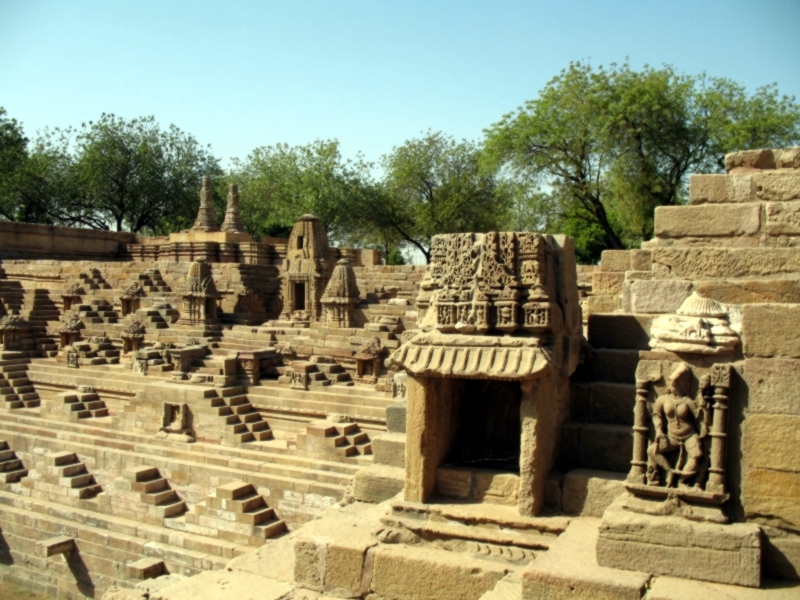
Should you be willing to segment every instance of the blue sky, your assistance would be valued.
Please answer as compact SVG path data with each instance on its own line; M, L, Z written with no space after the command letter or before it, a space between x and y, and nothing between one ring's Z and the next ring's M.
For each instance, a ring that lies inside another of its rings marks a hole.
M128 118L153 114L162 125L173 123L208 144L220 158L245 157L254 147L282 142L301 145L318 138L338 138L347 157L361 151L371 161L429 128L467 139L479 139L483 129L536 94L544 84L571 61L582 60L597 65L628 60L634 66L671 64L684 73L707 73L731 78L751 88L777 81L780 91L800 98L800 0L742 1L695 0L493 1L244 1L0 0L0 105L23 123L29 136L44 126L75 126L109 111Z

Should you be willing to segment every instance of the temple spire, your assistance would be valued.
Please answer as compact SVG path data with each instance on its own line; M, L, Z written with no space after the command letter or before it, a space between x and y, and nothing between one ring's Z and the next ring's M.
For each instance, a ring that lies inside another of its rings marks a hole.
M230 184L227 200L227 208L224 220L221 226L222 231L229 231L235 233L244 233L244 227L241 218L239 207L239 196L237 184Z
M203 177L200 195L200 206L196 220L192 228L194 230L213 231L219 231L214 214L212 201L213 195L211 184L211 179L208 177Z

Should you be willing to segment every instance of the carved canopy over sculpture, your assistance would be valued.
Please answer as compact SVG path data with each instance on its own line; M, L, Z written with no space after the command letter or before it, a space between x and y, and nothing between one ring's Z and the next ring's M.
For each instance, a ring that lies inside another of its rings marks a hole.
M211 273L210 266L202 260L197 259L190 267L183 293L181 316L177 323L182 325L186 324L209 323L217 320L217 299L220 295L215 286Z
M340 259L334 269L328 284L320 300L323 307L323 322L332 327L352 327L352 307L360 301L355 275L347 259Z
M145 296L144 289L137 283L133 283L133 284L124 289L120 296L120 300L129 300Z
M389 359L387 366L404 369L415 375L457 377L520 379L534 378L543 375L550 365L559 361L553 347L560 342L560 333L564 332L564 299L557 297L556 253L551 237L528 232L490 232L437 235L432 239L431 262L417 299L422 332L401 346Z
M660 348L674 352L701 354L724 354L733 351L739 342L739 338L731 328L728 312L722 305L712 299L704 298L695 292L682 303L675 315L661 315L654 320L651 329L650 346L656 349Z

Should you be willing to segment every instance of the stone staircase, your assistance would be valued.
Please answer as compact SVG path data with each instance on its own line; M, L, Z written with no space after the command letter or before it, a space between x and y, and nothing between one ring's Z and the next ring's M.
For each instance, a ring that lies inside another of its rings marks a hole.
M163 293L167 293L172 291L168 284L164 281L160 272L158 269L150 269L138 275L138 284L146 293L151 294L160 292Z
M329 414L333 413L346 415L352 417L354 421L368 421L378 425L385 424L386 414L386 407L394 402L389 393L376 391L368 386L319 386L304 390L293 389L274 380L262 379L259 386L251 386L248 390L249 400L260 408L293 414L311 419L325 418Z
M81 286L86 290L107 290L112 288L106 281L98 269L91 269L87 272L83 272L78 275Z
M57 404L60 400L62 410L67 414L70 421L76 421L84 419L107 417L109 413L105 403L94 390L93 388L86 386L78 386L77 391L59 394L54 398Z
M207 398L210 410L224 420L225 428L221 440L224 445L235 445L257 441L265 441L273 439L273 433L268 424L243 392L245 388L239 387L221 389L223 395Z
M79 304L74 308L82 322L87 326L103 323L108 324L117 323L119 316L110 303L105 300L101 299L94 302Z
M31 496L47 500L63 501L65 497L82 500L93 498L103 490L83 463L74 452L61 451L46 454L42 463L38 463L25 482L31 489Z
M44 356L55 356L58 350L57 337L48 333L48 329L60 327L61 309L52 299L49 290L38 288L36 289L26 289L24 293L21 314L31 325L31 335L40 353Z
M339 422L331 420L322 420L313 422L306 427L305 434L297 434L297 446L299 454L317 457L323 457L332 454L342 457L363 456L372 455L372 447L369 437L356 423L348 422Z
M120 350L113 343L110 338L104 337L90 337L85 341L73 342L72 347L78 352L79 364L84 365L118 364L120 359Z
M196 505L191 513L185 514L185 523L176 522L167 524L168 527L180 528L182 524L190 532L193 527L218 529L220 538L242 545L261 546L267 539L287 531L285 522L277 518L274 509L270 508L263 497L257 493L252 484L239 481L235 481L217 487L212 494L207 497L205 503Z
M2 305L6 314L19 314L23 311L24 289L19 281L4 279L0 279L0 305Z
M17 456L15 452L11 449L6 441L0 439L0 483L5 484L19 482L21 478L27 476L28 470L24 468L22 462Z
M34 408L40 405L40 398L27 376L27 372L30 361L27 357L25 352L5 351L0 351L0 397L3 401L2 408L7 410L21 408Z
M618 313L588 315L589 344L593 347L591 357L579 367L572 378L571 420L563 427L565 450L559 469L565 472L575 467L625 473L629 472L632 453L633 408L635 401L635 373L640 351L649 350L647 330L652 317Z
M122 476L115 480L113 486L117 496L130 501L138 501L141 508L139 517L145 520L161 524L164 519L183 515L188 510L185 502L179 497L166 478L162 476L157 468L145 466L127 468ZM129 493L121 496L124 492Z

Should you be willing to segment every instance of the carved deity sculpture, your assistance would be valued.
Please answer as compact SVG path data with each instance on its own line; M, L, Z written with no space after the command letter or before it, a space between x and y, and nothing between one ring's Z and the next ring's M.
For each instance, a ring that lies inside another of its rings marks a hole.
M679 485L686 488L688 480L695 478L694 486L700 490L701 466L706 458L702 441L708 436L711 415L702 384L708 387L708 377L704 378L696 401L689 396L691 380L691 369L682 363L673 371L668 392L660 395L654 404L652 420L656 435L655 440L648 447L647 485L661 485L660 468L666 472L666 487L674 487L676 478ZM677 456L670 460L669 456L677 452Z

